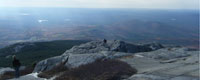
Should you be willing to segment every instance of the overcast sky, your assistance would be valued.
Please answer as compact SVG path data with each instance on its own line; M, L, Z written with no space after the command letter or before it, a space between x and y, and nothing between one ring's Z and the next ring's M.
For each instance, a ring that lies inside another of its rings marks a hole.
M79 8L156 8L173 9L198 9L199 5L199 0L0 0L0 7L62 7Z

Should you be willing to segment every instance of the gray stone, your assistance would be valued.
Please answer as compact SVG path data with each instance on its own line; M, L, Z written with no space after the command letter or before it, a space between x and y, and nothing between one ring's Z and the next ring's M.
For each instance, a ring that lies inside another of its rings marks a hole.
M96 60L104 57L106 57L102 54L94 53L96 54L80 54L70 55L69 58L68 62L65 64L67 67L71 68L80 67L78 66L82 65L94 62Z
M4 74L6 72L10 71L14 71L14 69L8 67L6 68L0 68L0 75Z
M193 54L197 54L200 52L198 51L187 51L186 48L174 48L169 50L168 48L163 48L165 49L160 49L152 52L138 53L140 55L150 58L162 60L166 60L179 58L191 56Z
M155 50L162 48L162 46L154 43L152 44L137 45L123 42L124 41L112 40L111 41L107 41L107 43L105 43L102 41L92 41L85 44L82 44L78 46L75 46L69 50L68 49L65 53L60 56L55 57L44 60L39 62L36 66L34 70L34 72L44 71L45 70L49 70L56 66L58 64L62 62L66 62L66 66L69 67L77 67L81 65L89 63L94 61L97 59L102 58L111 59L118 58L122 56L130 55L131 53L142 52L150 51ZM130 53L127 53L128 52Z
M162 49L155 51L145 53L141 53L131 54L135 57L128 57L119 59L121 60L128 63L129 64L133 67L134 67L138 70L138 74L142 74L144 75L140 76L142 75L138 76L139 75L130 77L128 80L163 80L161 79L168 80L199 80L199 51L189 51L183 48L174 48L173 50L169 50L169 52L167 48L163 49ZM161 56L166 58L162 59L164 58L159 59L154 57L163 53L158 53L161 52L165 53L165 57L164 55ZM174 54L177 56L172 56L172 54ZM149 77L153 75L154 77ZM151 57L149 55L150 53ZM184 55L187 54L187 56ZM185 56L182 56L183 55Z
M147 74L138 74L134 75L128 78L129 79L123 79L126 80L199 80L199 78L197 77L193 77L183 76L173 77L173 78L166 76L162 76Z
M132 76L129 78L124 80L169 80L169 78L168 77L164 77L153 75L139 74L137 74Z
M102 41L92 41L85 44L79 45L81 46L76 46L71 49L66 51L64 54L78 54L93 53L97 53L103 51L109 51L124 52L134 53L138 52L142 52L151 51L163 48L163 46L159 44L155 43L148 44L138 45L127 43L122 41L114 40L115 41L110 40L112 41L107 41L107 43L105 43Z
M60 63L61 63L64 58L63 56L58 56L50 58L40 61L39 63L37 63L36 67L35 67L33 72L43 71L46 70L50 70L51 69Z
M194 78L196 77L189 77L183 76L180 76L172 78L169 80L199 80L199 78L198 77Z
M11 80L51 80L49 79L41 78L37 77L38 73L32 73L27 75L21 76L18 78L8 79Z

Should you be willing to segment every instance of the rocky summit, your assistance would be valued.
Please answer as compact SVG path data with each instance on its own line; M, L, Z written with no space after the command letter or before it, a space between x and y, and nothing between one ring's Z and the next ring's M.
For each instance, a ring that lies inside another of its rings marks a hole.
M105 59L112 58L116 58L118 57L130 55L134 53L141 52L145 52L152 51L163 48L164 47L160 44L156 43L145 44L141 45L141 44L139 45L127 43L123 41L115 40L110 40L106 42L102 41L92 41L85 44L79 45L80 46L75 46L69 50L68 50L63 54L62 55L47 59L39 62L36 66L34 70L34 72L38 72L52 69L55 66L61 63L62 63L66 64L64 65L70 68L74 68L84 64L87 64L93 62L98 59L105 58Z
M199 80L199 51L195 50L191 50L187 48L181 47L164 47L160 44L156 43L144 44L132 44L122 41L114 40L110 40L106 42L102 41L92 41L85 44L82 44L78 46L75 46L64 53L62 55L50 58L43 60L38 63L37 64L34 70L34 73L20 77L20 78L16 80L25 80L29 79L34 80L47 80L43 78L38 78L36 74L39 72L50 70L61 63L63 63L65 67L71 68L75 68L85 64L91 63L99 59L116 59L124 62L129 64L133 68L137 69L137 74L133 74L132 76L128 76L123 79L119 79L122 80ZM53 79L52 77L50 80Z

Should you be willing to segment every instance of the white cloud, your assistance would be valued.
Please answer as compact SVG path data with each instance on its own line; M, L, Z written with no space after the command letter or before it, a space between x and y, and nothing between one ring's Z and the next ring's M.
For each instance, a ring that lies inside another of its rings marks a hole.
M22 13L19 15L25 16L29 16L31 14L26 13Z
M190 9L197 9L199 4L199 1L197 0L1 0L0 2L0 6L3 7L67 7L84 8L170 8L175 9L173 8Z
M46 22L49 20L38 20L39 23Z

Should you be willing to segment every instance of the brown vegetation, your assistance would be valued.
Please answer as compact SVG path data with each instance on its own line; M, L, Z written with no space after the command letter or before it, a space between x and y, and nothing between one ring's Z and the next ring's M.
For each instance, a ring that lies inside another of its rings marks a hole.
M61 73L62 74L55 79L58 80L118 80L122 79L123 76L130 76L137 73L137 70L131 67L131 66L124 62L117 60L98 60L92 63L80 66L80 67L69 69L68 68L63 65L65 64L60 64L52 69L48 71L45 71L39 74L38 76L44 78L50 78ZM5 72L0 78L0 80L4 80L14 78L14 72ZM20 72L22 77L22 75L24 75L28 74L32 72L34 68L33 66L29 66Z
M4 74L0 76L0 80L5 80L10 79L15 77L15 72L13 71L8 71L10 72L5 72ZM20 76L26 75L27 74L32 73L33 69L34 71L34 66L27 66L25 69L20 71Z
M61 64L58 65L52 69L47 71L45 71L39 74L38 77L44 78L48 78L48 79L59 73L63 72L68 70L68 68L64 66L65 65L61 63Z
M138 72L137 71L137 70L131 67L131 66L124 62L116 60L98 60L94 62L86 65L83 65L77 68L71 69L68 70L63 73L63 74L56 78L56 80L118 80L122 78L122 76L130 76Z

